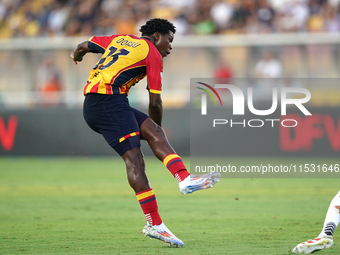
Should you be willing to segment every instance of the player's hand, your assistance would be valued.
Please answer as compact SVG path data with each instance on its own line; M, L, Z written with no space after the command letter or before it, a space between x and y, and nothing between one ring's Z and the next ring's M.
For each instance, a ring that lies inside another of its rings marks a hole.
M74 58L74 50L72 50L70 54L71 59L73 60L76 65L77 63L77 62Z

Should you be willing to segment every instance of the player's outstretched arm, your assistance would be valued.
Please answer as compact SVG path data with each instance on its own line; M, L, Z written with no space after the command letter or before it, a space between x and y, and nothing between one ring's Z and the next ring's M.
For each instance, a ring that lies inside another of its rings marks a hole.
M160 94L149 93L149 107L148 112L150 117L154 122L160 126L161 126L162 121L163 109L162 103L161 96Z
M77 64L77 62L81 62L83 60L83 56L87 53L91 51L90 50L88 46L88 41L86 41L78 45L75 49L71 51L70 56L73 61Z

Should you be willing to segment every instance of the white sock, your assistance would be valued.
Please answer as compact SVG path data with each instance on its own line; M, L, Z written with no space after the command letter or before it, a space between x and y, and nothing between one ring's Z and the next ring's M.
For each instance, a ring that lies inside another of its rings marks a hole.
M325 235L330 236L332 236L340 221L340 190L336 196L335 196L331 202L326 215L323 228L321 232L318 237L325 236Z

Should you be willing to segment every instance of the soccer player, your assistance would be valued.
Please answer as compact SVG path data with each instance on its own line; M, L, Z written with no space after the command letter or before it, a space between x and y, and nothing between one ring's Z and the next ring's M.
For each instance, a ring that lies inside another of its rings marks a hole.
M299 244L293 249L292 253L303 254L308 254L324 249L330 248L333 244L333 234L338 225L340 221L340 190L337 195L333 199L331 202L326 215L322 231L317 238L310 240L304 242Z
M191 193L197 190L211 188L220 178L220 173L211 173L204 175L192 177L179 157L169 143L161 126L163 110L161 96L161 80L163 69L163 58L168 56L172 48L172 44L176 30L173 24L166 20L156 18L148 21L140 29L141 37L129 35L95 36L80 44L69 54L76 64L81 61L86 53L102 53L101 57L91 71L87 83L84 88L85 97L83 111L84 118L90 128L102 135L110 146L120 155L125 162L129 184L134 189L136 196L145 215L147 222L143 230L144 236L157 239L178 247L184 245L164 224L158 212L158 208L154 192L151 187L145 171L145 166L142 152L140 146L140 139L146 140L156 157L162 161L178 182L180 192L184 194ZM149 93L149 102L148 115L130 106L127 98L130 88L147 75L147 89Z

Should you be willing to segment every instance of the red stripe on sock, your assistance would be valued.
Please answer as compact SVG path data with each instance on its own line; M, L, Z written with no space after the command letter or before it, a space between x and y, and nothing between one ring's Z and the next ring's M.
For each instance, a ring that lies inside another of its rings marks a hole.
M181 181L185 179L186 177L190 175L190 174L187 170L182 160L174 162L171 164L169 164L169 168L168 168L171 173L176 177L175 174L177 174L179 176L180 180Z
M149 213L151 214L150 215L152 219L152 223L150 224L154 225L158 225L162 224L162 221L160 216L158 212L159 211L154 211Z
M136 196L141 194L152 190L153 189L147 189L149 190L142 191L135 194Z
M145 215L148 222L153 225L160 225L162 222L161 218L158 212L158 207L155 195L153 194L151 195L139 200L141 208L142 208L143 212ZM137 193L136 195L140 195L146 192L148 192L153 189L150 189L145 191ZM151 221L150 219L151 216Z
M179 178L180 180L178 181L182 181L189 176L190 176L190 174L185 168L184 170L180 170L175 174L179 176L176 177L177 180Z

